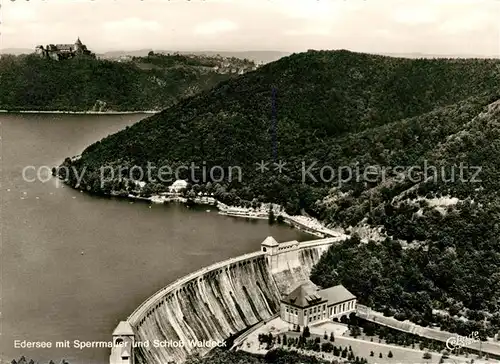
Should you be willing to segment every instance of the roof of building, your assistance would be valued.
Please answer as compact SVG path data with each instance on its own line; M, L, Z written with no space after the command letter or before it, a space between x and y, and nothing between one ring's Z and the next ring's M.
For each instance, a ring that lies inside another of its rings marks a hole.
M112 334L114 336L127 336L134 335L134 333L131 326L129 322L125 321L121 321L115 329Z
M300 285L296 288L290 293L282 301L293 305L299 307L303 308L315 305L321 302L325 302L325 299L319 295L317 290L313 284L309 282Z
M55 45L58 50L72 50L74 47L74 45L72 44L57 44Z
M185 180L178 179L180 180L176 180L172 185L172 187L186 187L188 184L189 183Z
M328 300L329 304L339 303L353 299L357 298L342 285L338 285L329 288L318 291L318 294L325 299Z
M279 245L277 241L271 236L268 236L261 244L261 245L272 246L277 246Z

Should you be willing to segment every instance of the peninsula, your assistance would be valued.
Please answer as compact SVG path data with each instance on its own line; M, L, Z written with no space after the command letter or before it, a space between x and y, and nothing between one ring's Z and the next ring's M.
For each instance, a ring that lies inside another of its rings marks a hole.
M98 58L78 37L74 44L51 44L37 46L33 53L25 55L0 54L0 78L2 85L0 92L0 110L13 112L90 113L155 112L171 106L181 99L209 89L222 81L256 69L257 65L253 61L215 55L211 56L172 53L168 54L149 52L147 56L129 57L123 56L112 60Z

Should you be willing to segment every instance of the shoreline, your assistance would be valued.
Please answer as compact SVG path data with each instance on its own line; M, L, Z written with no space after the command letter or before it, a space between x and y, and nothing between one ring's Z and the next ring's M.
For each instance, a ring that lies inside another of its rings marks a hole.
M279 223L281 218L282 222L294 228L321 239L329 237L348 237L344 229L337 227L329 228L324 223L317 219L312 217L301 215L289 215L283 206L273 203L261 203L259 207L251 207L231 206L226 204L214 197L213 193L207 193L203 194L200 192L193 198L189 198L177 191L173 192L163 192L148 196L140 196L140 191L135 190L131 193L123 194L116 191L111 191L107 196L115 198L142 201L153 204L181 203L187 206L191 204L198 205L212 206L216 208L219 215L223 215L233 217L260 220L270 220L270 212L272 211L274 218L273 222ZM79 188L76 188L70 185L70 187L81 192L87 192ZM139 183L138 186L141 190L145 186ZM60 179L57 175L56 178Z
M161 112L160 110L154 111L156 110L134 111L75 111L53 110L45 110L41 111L37 110L0 110L0 113L17 114L62 114L93 115L114 115L137 114L155 114Z
M219 215L241 218L260 220L269 220L269 209L272 209L276 220L280 215L283 219L283 223L291 226L294 228L319 238L346 236L345 231L336 231L327 227L318 220L301 215L292 216L286 213L279 204L263 203L264 207L258 209L237 207L227 205L211 196L198 196L193 199L189 199L183 196L174 194L170 195L154 195L150 197L144 197L131 194L125 196L113 195L110 196L121 198L122 197L135 200L147 201L152 204L182 203L186 205L190 202L199 205L214 206L217 210Z

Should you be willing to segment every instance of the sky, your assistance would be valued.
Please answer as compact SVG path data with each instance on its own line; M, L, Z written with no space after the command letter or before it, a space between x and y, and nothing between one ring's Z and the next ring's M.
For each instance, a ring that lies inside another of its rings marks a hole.
M295 52L311 49L344 49L374 53L423 53L427 54L500 56L500 0L13 0L1 0L0 19L0 48L34 48L37 44L72 43L79 37L94 52L147 49L188 51L203 50L233 51L256 50L271 50Z

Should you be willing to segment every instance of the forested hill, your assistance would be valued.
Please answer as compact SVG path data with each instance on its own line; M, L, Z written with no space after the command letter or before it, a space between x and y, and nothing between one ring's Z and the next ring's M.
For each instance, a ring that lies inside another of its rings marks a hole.
M179 100L214 86L219 82L236 76L238 72L245 72L254 68L255 64L249 60L227 59L219 57L156 54L151 52L147 57L133 57L120 62L81 57L58 61L41 58L35 54L15 56L11 55L2 55L0 59L0 109L12 111L23 110L99 111L126 111L161 110L170 106Z
M381 164L414 161L429 152L481 111L482 107L495 100L500 89L500 60L408 59L394 58L341 51L312 51L283 58L239 77L221 83L213 89L184 100L170 108L90 146L74 165L77 169L85 166L87 171L81 187L97 193L117 188L112 183L101 189L98 171L101 166L118 163L145 167L149 162L155 165L202 165L239 166L243 172L243 181L221 182L225 201L235 204L256 198L262 201L274 201L285 205L291 213L303 208L330 217L325 211L317 211L316 202L327 196L329 188L336 184L301 180L301 161L336 167L356 162ZM287 163L287 173L259 173L254 164L262 160L270 162L275 148L279 158ZM273 142L272 88L276 91L276 146ZM344 186L345 190L354 189L358 195L361 188L350 183ZM426 134L416 140L421 132Z
M493 335L500 327L500 224L500 60L468 59L405 59L337 51L313 51L287 57L184 100L168 109L88 147L78 159L66 159L63 165L85 174L78 186L75 173L70 173L68 184L95 193L128 193L138 189L117 177L140 178L123 167L141 166L147 172L147 165L175 168L181 165L240 167L243 173L241 180L193 185L192 193L205 188L226 204L252 206L264 202L275 202L284 205L289 213L297 214L305 211L332 226L341 226L349 232L358 231L378 232L377 243L363 244L355 237L341 246L330 249L313 271L312 280L325 287L341 283L357 295L359 301L403 320L407 318L423 325L435 322L445 329L466 334L478 330L483 338ZM115 179L101 184L100 171L101 166L121 168L124 173L115 172ZM165 191L167 184L156 181L137 192L143 195ZM272 163L275 158L287 163L280 174ZM263 173L255 167L261 160L269 163ZM191 172L179 177L192 179ZM273 103L276 111L276 123L273 119ZM452 315L466 316L466 320L458 319Z

